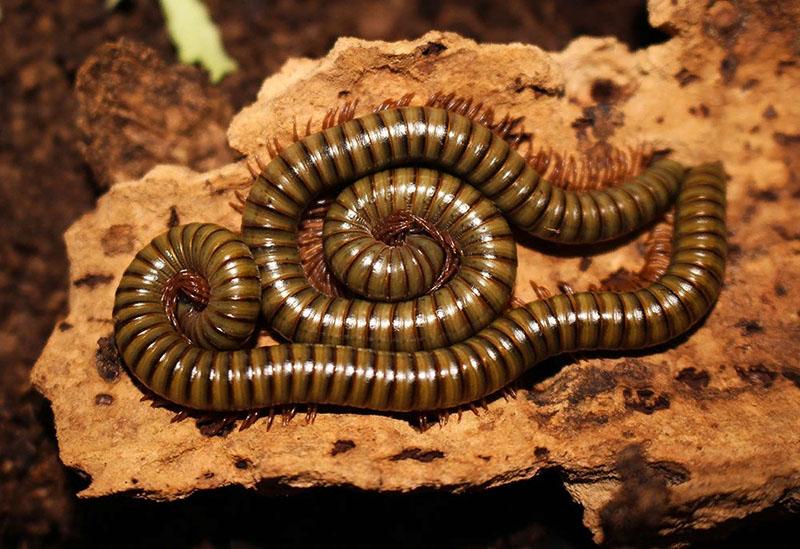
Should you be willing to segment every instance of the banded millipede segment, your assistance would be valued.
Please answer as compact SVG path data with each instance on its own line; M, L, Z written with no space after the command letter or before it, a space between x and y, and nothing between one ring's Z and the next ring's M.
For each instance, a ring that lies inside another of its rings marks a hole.
M658 160L637 177L612 189L573 192L557 188L540 178L508 144L485 127L462 116L437 108L407 107L378 112L313 134L284 149L265 169L252 188L243 212L242 241L218 226L195 224L173 228L139 253L120 282L114 310L118 348L134 375L161 397L190 408L206 410L246 410L290 404L323 403L391 411L439 411L478 400L502 388L547 357L580 350L637 349L662 343L691 328L713 305L722 285L726 252L724 173L717 163L688 170L672 160ZM562 243L598 242L626 234L658 218L677 197L672 252L667 271L648 287L632 292L584 292L549 297L507 311L516 272L516 252L508 222L539 237ZM312 288L301 265L296 236L303 214L322 193L340 190L324 224L324 249L329 267L355 298L330 297ZM259 305L266 322L293 343L235 351L253 332ZM447 255L429 235L445 232L459 250L457 266L447 280L436 280ZM381 225L401 214L421 221L407 234L387 242ZM173 322L162 304L165 288L170 296L183 284L194 303L180 302ZM200 274L209 284L207 289L188 273Z

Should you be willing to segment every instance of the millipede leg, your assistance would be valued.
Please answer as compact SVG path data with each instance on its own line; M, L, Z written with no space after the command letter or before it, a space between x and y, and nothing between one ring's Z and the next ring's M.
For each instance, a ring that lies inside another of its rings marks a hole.
M290 406L283 409L282 414L282 426L287 427L291 421L295 417L297 410L297 406Z
M544 300L550 298L552 295L549 289L536 283L535 281L529 280L530 285L534 291L538 299Z
M558 281L557 286L561 294L569 296L573 295L576 293L574 289L568 282L562 281Z
M376 106L373 110L373 112L380 112L385 110L409 106L415 95L414 93L408 93L398 98L388 98Z
M231 201L228 203L230 207L240 214L242 214L244 210L244 206L247 198L239 189L234 190L235 201Z
M425 432L431 427L428 420L428 416L426 412L421 412L417 414L417 422L420 432Z
M260 410L255 410L248 413L243 420L240 425L238 430L242 431L252 426L261 416Z
M655 157L655 152L652 146L645 144L620 149L604 142L595 143L586 153L579 157L574 154L563 155L546 146L541 147L535 146L532 136L528 136L529 147L523 155L528 164L552 184L567 190L582 191L601 190L623 182L641 173ZM505 126L505 118L503 124L502 130Z
M639 279L643 285L653 283L664 275L668 269L672 252L672 237L674 222L674 213L666 214L663 222L658 224L652 231L645 242L644 264L637 274Z
M507 402L511 399L517 399L517 393L513 383L508 385L502 389L501 393L505 401Z
M441 91L437 91L429 97L425 105L431 107L443 108L447 110L464 116L486 126L516 149L524 142L530 139L530 134L526 133L523 125L524 116L514 117L507 113L499 122L494 122L495 114L493 109L482 102L477 102L471 97L459 96L453 92L446 94Z
M211 437L223 435L235 427L236 418L229 415L221 415L217 413L209 412L196 419L196 424L203 435Z
M174 423L181 422L188 418L189 414L187 410L182 410L178 412L171 418L170 423Z
M317 415L317 406L313 404L309 404L307 408L305 417L305 421L306 425L314 423Z

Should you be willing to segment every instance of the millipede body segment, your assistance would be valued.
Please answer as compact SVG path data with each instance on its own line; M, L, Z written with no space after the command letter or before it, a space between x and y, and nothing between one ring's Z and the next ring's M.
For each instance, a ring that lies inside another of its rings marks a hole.
M601 190L572 191L548 183L497 133L465 116L435 106L385 109L302 138L284 149L261 171L244 205L241 237L213 224L193 224L172 228L138 253L119 283L114 310L116 342L125 363L141 382L161 397L189 408L203 410L248 410L292 404L330 404L389 411L436 411L470 403L502 389L539 362L557 354L585 350L638 349L663 343L688 330L713 306L722 285L726 253L724 173L718 163L688 169L671 160L658 160L626 183ZM666 271L647 287L631 292L592 291L553 296L508 309L516 274L516 250L509 223L540 238L565 244L602 242L636 230L659 218L675 202L672 254ZM326 263L348 291L348 298L322 294L309 281L298 252L298 230L304 214L321 195L339 191L327 214L323 228ZM254 331L259 313L272 328L292 343L243 350ZM404 235L385 229L398 215L415 220ZM434 236L443 233L455 245L445 251ZM175 298L175 288L184 288L194 302ZM445 280L439 275L445 266L454 273Z

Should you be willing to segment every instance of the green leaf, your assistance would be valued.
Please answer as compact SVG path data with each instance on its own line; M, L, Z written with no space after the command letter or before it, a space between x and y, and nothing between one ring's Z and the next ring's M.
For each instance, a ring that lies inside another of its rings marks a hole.
M198 63L209 71L211 81L216 83L226 75L238 68L235 60L228 56L224 49L219 32L210 17L207 8L200 0L160 0L161 8L166 20L168 32L178 51L180 61L187 64Z
M105 6L106 10L111 11L115 9L121 2L123 0L106 0L105 2Z

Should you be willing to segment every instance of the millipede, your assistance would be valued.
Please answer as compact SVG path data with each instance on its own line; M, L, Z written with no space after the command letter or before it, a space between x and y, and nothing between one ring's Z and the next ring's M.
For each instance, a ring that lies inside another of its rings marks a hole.
M689 168L640 148L626 155L637 168L619 169L612 163L588 174L601 180L593 186L582 176L574 189L564 181L578 172L576 165L517 150L524 138L517 119L507 117L495 123L491 112L482 104L438 93L424 106L410 106L410 97L387 102L369 114L355 118L353 103L325 117L322 131L297 135L289 146L271 146L270 159L256 161L255 180L242 206L241 235L214 224L193 223L172 228L138 252L123 275L114 302L115 341L121 357L135 378L154 394L185 409L214 412L254 412L298 405L332 405L388 412L440 413L472 405L512 385L522 374L549 357L565 353L607 350L636 350L662 344L686 332L710 311L722 287L726 255L725 176L720 162ZM517 307L512 300L517 264L512 226L541 239L566 245L609 241L655 223L674 205L666 245L663 229L650 247L663 258L642 276L645 286L627 292L604 289L548 295ZM265 347L250 346L260 318L287 342ZM611 175L626 180L609 186ZM556 184L544 177L555 173Z

